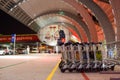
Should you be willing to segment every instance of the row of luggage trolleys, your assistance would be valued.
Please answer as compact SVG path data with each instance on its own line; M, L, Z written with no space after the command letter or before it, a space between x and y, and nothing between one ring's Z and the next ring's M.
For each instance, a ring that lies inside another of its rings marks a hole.
M79 42L74 43L68 42L69 43L61 44L60 47L62 52L61 61L59 64L59 67L60 71L64 73L66 71L73 72L77 71L75 72L96 72L101 71L114 70L115 63L114 65L114 63L110 63L105 60L103 56L104 54L103 50L102 43L77 43Z

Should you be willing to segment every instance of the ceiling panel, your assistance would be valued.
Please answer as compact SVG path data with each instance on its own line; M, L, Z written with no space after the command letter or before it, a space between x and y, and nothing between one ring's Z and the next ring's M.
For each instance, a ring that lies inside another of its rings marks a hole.
M29 0L25 2L20 5L19 6L32 18L34 18L40 14L51 11L56 10L63 10L68 11L72 13L77 14L75 9L71 6L61 0Z

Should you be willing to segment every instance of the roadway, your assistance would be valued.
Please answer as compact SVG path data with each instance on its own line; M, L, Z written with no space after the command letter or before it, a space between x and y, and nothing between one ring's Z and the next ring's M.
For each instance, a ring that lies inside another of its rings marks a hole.
M77 72L69 73L70 72L61 73L58 67L58 63L60 60L60 54L30 54L28 55L10 55L0 56L0 80L110 80L110 78L115 77L113 78L117 78L119 77L120 79L120 74L108 74L92 73L75 73Z

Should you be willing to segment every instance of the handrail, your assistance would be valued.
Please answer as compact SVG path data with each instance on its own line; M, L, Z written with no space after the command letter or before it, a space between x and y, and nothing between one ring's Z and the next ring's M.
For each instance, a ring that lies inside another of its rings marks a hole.
M108 42L105 44L102 45L106 45L113 44L120 43L120 41L114 41L112 42Z

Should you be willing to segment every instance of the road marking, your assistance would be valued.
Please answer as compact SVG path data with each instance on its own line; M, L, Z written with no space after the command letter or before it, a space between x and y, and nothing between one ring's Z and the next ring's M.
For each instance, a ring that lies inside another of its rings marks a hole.
M0 68L1 69L2 69L14 66L25 63L26 61L22 62L21 62L9 65L1 67Z
M88 76L83 72L84 73L81 73L85 80L90 80Z
M59 61L53 69L51 73L49 75L46 80L52 80L52 78L59 65L60 61Z

